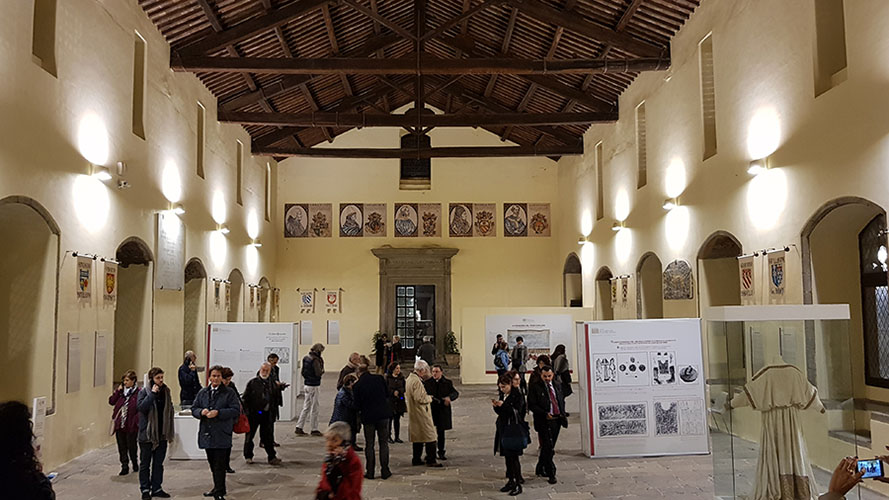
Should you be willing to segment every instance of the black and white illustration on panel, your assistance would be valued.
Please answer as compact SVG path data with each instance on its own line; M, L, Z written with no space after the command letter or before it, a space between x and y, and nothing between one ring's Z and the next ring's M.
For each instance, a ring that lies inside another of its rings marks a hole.
M675 352L671 351L658 351L651 353L651 357L652 367L651 371L654 385L664 385L675 384L677 380L676 357Z
M618 382L617 375L617 363L616 356L612 354L606 355L594 355L595 379L595 384L598 386L616 386Z
M278 355L280 364L289 364L290 362L291 354L290 347L264 347L264 354L265 354L263 359L267 359L270 354L274 353Z
M693 399L689 400L682 400L678 402L679 409L680 429L680 434L690 436L699 436L705 434L705 421L703 400L699 399Z
M655 434L658 436L674 436L679 434L679 410L678 403L674 401L657 401L654 403L655 423Z
M646 402L638 403L612 403L598 404L596 409L597 413L597 430L599 437L635 437L648 435L648 414Z
M622 386L645 386L649 385L651 370L648 353L642 352L634 352L630 353L622 353L617 355L619 384Z
M691 384L696 383L699 377L700 372L697 366L691 365L681 365L679 372L679 377L682 382L686 384Z

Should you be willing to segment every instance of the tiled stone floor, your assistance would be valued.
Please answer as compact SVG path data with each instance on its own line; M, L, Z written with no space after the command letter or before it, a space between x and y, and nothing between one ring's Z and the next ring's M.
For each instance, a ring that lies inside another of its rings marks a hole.
M560 437L556 458L560 482L554 486L534 477L536 442L527 450L522 462L527 481L522 499L580 499L584 498L639 499L663 498L680 499L714 499L711 456L640 459L589 459L581 456L579 418L574 412L569 427ZM387 480L364 480L363 495L369 499L432 499L507 498L498 488L504 484L504 460L493 455L494 416L489 401L495 390L486 386L458 386L461 396L454 406L454 430L449 432L447 467L440 469L410 466L410 443L391 446L391 467L395 475ZM293 434L294 423L278 423L276 431L283 467L271 467L260 462L248 466L239 452L233 456L232 465L237 473L228 477L229 499L311 499L318 480L324 451L323 438L297 437ZM116 448L110 446L89 453L59 468L54 487L60 500L116 499L139 499L137 474L119 477ZM202 492L210 489L211 478L205 461L173 461L167 460L164 487L176 499L199 500ZM334 397L335 373L324 377L321 415L324 422L330 417ZM578 397L568 397L569 411L576 411ZM235 443L235 450L240 450L244 439L240 436ZM262 451L257 449L257 457L262 457Z

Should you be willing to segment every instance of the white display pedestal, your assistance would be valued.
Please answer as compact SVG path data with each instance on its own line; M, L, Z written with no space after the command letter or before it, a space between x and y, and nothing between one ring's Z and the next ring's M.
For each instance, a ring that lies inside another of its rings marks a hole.
M188 415L175 414L173 423L175 436L173 441L169 444L169 458L175 460L181 460L206 459L206 453L198 448L197 438L198 434L200 421L192 416L189 411Z

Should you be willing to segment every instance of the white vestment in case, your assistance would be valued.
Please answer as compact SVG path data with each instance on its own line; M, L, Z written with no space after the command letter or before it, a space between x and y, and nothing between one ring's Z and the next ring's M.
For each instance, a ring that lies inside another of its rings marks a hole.
M817 489L798 417L799 410L815 409L824 412L824 407L817 394L817 390L794 365L781 364L763 367L744 388L744 392L735 397L732 402L732 407L749 406L762 413L762 430L756 478L757 477L754 500L814 500L818 498Z

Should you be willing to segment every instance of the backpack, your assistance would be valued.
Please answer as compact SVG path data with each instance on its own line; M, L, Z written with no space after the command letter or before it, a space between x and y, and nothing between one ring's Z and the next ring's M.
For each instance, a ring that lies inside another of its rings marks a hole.
M501 356L500 352L498 352L494 359L494 363L496 368L500 370L506 369L506 367L504 364L502 356Z

